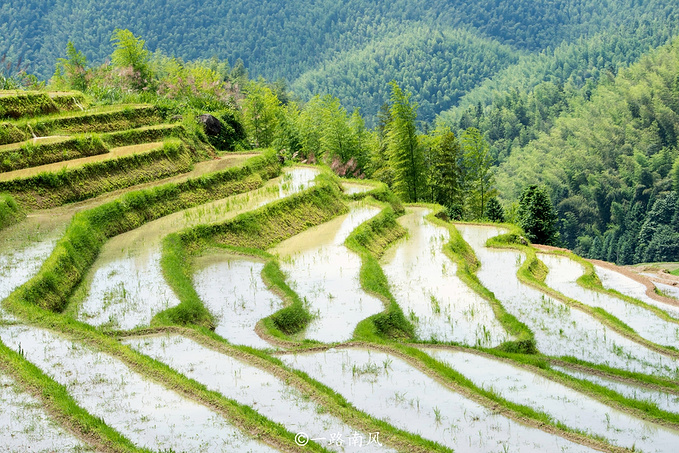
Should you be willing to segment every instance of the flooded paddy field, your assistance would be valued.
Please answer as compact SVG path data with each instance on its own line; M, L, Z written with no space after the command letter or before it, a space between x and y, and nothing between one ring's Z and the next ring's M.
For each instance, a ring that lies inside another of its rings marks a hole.
M585 273L584 266L567 257L539 253L538 257L550 269L544 282L550 287L560 292L566 296L593 307L599 307L616 317L636 331L640 336L658 344L675 347L679 347L679 324L666 321L658 317L655 313L640 306L631 303L619 298L585 288L579 285L576 280Z
M566 386L507 363L470 353L435 349L425 350L430 355L447 364L473 381L477 386L493 391L504 398L516 403L529 406L547 414L571 428L596 436L604 437L611 444L647 452L659 452L670 451L679 440L679 432L636 418L622 411L610 407L590 397L571 389Z
M311 185L318 172L314 169L302 167L290 171L283 176L269 182L261 189L237 195L172 214L144 225L139 228L114 237L107 241L80 289L82 300L77 306L78 318L93 325L125 330L148 325L155 314L180 303L164 278L160 264L162 239L169 234L191 226L225 220L301 190Z
M268 290L260 276L265 263L242 257L225 254L212 254L196 259L195 265L194 285L198 294L205 305L216 318L215 333L226 339L231 343L259 348L272 347L269 343L261 339L255 332L255 325L261 319L270 315L283 307L283 303L280 297Z
M586 380L610 389L630 399L652 403L662 410L674 413L679 415L679 394L663 391L650 389L639 385L635 385L628 383L624 383L617 380L606 378L599 375L572 370L568 368L553 366L552 368L582 380Z
M550 297L518 280L516 273L525 258L523 254L514 250L486 248L485 243L489 238L503 233L503 230L493 227L469 225L458 225L457 227L466 241L471 245L481 263L477 275L484 286L493 292L507 310L530 328L534 334L538 349L545 354L555 356L571 356L583 360L626 370L665 376L675 379L679 379L679 361L651 350L613 331L591 316Z
M675 319L679 319L679 306L663 303L647 295L646 291L647 289L645 285L623 274L602 266L595 265L595 270L603 286L608 289L613 289L621 293L663 310ZM676 289L679 296L679 289L669 285L663 285L662 283L652 282L656 287L661 290L666 287Z
M292 367L303 371L341 394L356 407L399 428L407 430L452 448L457 452L537 452L552 451L583 452L595 451L560 437L521 424L479 404L452 390L395 356L374 350L352 349L332 349L325 352L280 355L279 358Z
M423 340L433 340L441 342L455 342L473 346L494 347L510 338L497 320L489 303L464 284L456 275L456 265L443 253L443 246L451 239L447 229L433 224L424 218L430 211L424 208L411 208L398 221L408 230L408 237L388 249L381 260L382 266L391 286L393 293L404 312L413 323L418 337Z
M318 438L327 433L340 434L341 439L350 439L356 433L355 429L328 413L326 409L312 401L271 373L200 345L194 341L177 335L164 335L126 340L127 344L143 353L163 362L185 375L228 397L253 408L266 417L285 426L291 432L297 433L304 432L312 438ZM366 443L363 447L354 449L327 442L318 442L331 450L338 451L390 452L395 450L375 444L367 445L368 433L358 433Z
M0 326L0 340L10 348L20 352L31 362L52 378L65 387L78 404L138 445L153 449L172 449L176 451L276 451L252 439L235 428L222 416L206 407L185 398L137 374L115 358L59 336L46 330L15 325L11 326Z
M66 452L90 452L97 451L87 445L53 421L43 408L41 402L31 395L19 389L17 384L5 375L0 374L0 438L2 442L0 451L12 451L51 452L55 451Z
M370 219L379 213L381 209L359 204L353 204L350 213L310 229L281 243L270 251L280 257L280 268L289 276L288 283L308 305L309 311L315 316L303 334L305 338L326 342L346 341L350 339L357 324L362 320L385 309L381 301L363 291L359 281L359 273L361 262L359 256L344 246L344 242L351 232L362 223Z

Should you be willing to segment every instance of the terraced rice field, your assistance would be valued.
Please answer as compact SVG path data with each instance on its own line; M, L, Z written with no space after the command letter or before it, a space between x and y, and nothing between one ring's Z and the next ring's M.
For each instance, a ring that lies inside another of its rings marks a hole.
M148 105L65 112L9 121L4 129L16 129L0 151L16 153L7 166L24 166L0 173L2 183L0 244L0 451L175 451L499 452L677 451L679 431L679 306L615 267L591 264L572 255L502 241L511 226L452 224L438 218L439 206L400 206L380 183L341 181L319 166L281 165L274 151L260 150L242 156L192 148L178 125L169 125ZM56 147L83 133L102 134L99 154L44 163L61 152ZM18 151L30 139L27 124L46 138L27 155Z

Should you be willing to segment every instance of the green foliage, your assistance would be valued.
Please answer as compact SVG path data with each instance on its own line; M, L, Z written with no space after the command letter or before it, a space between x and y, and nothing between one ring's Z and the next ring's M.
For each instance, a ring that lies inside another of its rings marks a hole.
M219 244L231 247L245 247L263 250L274 246L280 242L310 227L324 222L348 210L347 206L341 201L336 182L319 182L314 188L290 196L276 203L269 204L248 213L244 213L225 223L209 225L203 225L183 233L183 240L187 241L193 239L209 239Z
M451 130L447 128L436 132L430 144L431 149L428 175L429 179L428 183L432 194L432 201L446 207L463 204L463 179L461 164L463 157L462 150L459 142Z
M272 145L276 136L276 131L281 113L280 101L270 88L261 83L250 82L246 89L246 96L243 108L243 117L245 126L256 147L267 147Z
M100 134L101 139L110 147L119 147L152 142L157 141L172 137L185 139L189 139L188 134L182 123L168 125L164 124L132 129L128 129L102 134Z
M233 150L237 148L244 148L248 146L246 132L240 118L231 110L225 110L214 115L221 122L221 129L219 134L215 136L207 136L209 143L219 150Z
M526 188L520 198L518 211L519 225L525 232L528 239L533 242L549 245L556 245L559 241L556 226L556 218L551 201L544 189L536 185L531 185Z
M572 98L570 108L555 119L551 131L520 149L515 149L497 172L498 185L503 196L510 199L517 195L522 185L539 182L547 185L559 217L560 232L566 246L586 256L626 264L643 260L646 244L650 243L651 236L641 238L641 228L646 222L650 228L654 219L650 214L655 202L671 189L673 164L676 158L679 106L675 101L678 53L676 46L666 46L646 56L638 63L608 79L582 98ZM670 243L677 230L671 227L658 235L658 248Z
M111 39L115 49L111 55L112 64L121 69L131 69L132 73L126 75L133 80L133 86L137 89L141 89L147 86L151 77L150 61L151 53L146 49L145 42L141 37L137 37L130 31L126 29L114 29Z
M483 218L485 212L487 200L495 195L493 188L495 182L493 173L491 167L492 162L488 144L477 129L473 128L468 128L462 135L461 139L464 158L464 171L463 178L464 184L467 194L465 198L465 202L467 209L470 213L470 217L474 219L479 219Z
M381 105L390 99L389 81L394 80L403 88L413 93L413 101L418 103L421 120L432 122L437 113L454 106L461 97L481 81L495 74L500 70L517 62L520 53L510 47L466 29L451 29L445 26L425 26L420 23L412 27L395 27L380 38L369 42L358 49L349 48L300 75L291 85L292 90L306 100L318 93L330 93L341 99L342 103L350 108L360 108L372 126Z
M405 202L414 202L424 197L424 160L423 151L416 130L416 112L417 106L410 103L411 93L403 92L396 82L391 82L392 91L390 112L391 120L387 128L388 157L394 176L393 189Z
M14 199L9 195L0 193L0 230L1 230L13 224L23 217L23 213Z
M17 127L26 131L44 135L57 135L61 133L68 133L109 132L156 124L161 121L160 113L156 107L151 105L125 105L75 113L67 113L33 119L16 123Z
M486 206L485 217L489 220L493 222L501 223L505 222L505 215L504 210L498 199L494 197L489 199Z
M0 123L0 145L15 143L27 139L27 134L19 129L13 124L7 123Z
M55 73L53 77L53 81L56 86L62 88L83 91L87 90L87 81L86 74L87 60L84 54L76 49L70 40L66 47L66 59L59 58L56 65Z

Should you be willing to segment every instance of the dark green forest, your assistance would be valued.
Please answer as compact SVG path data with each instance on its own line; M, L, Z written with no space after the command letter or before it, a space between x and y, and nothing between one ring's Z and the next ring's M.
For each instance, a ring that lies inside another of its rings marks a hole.
M349 108L360 107L370 125L380 105L388 100L387 83L395 79L414 94L413 100L421 104L420 120L432 122L436 114L455 106L458 99L486 81L500 79L493 89L502 92L513 86L532 86L544 80L581 82L603 70L616 70L622 64L630 63L651 48L664 44L678 29L677 11L672 0L560 0L549 2L522 0L436 0L429 2L402 0L387 2L359 0L342 1L205 1L143 0L138 2L65 0L9 0L0 5L0 56L13 65L47 80L69 39L92 62L103 63L111 52L110 37L115 28L128 29L146 39L149 49L187 60L215 58L234 64L241 58L252 77L286 81L304 99L331 90ZM486 91L485 97L475 93L468 100L492 102Z

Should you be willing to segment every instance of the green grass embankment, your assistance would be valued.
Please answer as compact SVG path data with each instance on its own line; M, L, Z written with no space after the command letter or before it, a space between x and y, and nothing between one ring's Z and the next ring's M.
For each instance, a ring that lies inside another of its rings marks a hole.
M0 150L0 172L5 172L48 164L57 162L108 153L109 149L98 135L88 134L51 142L38 142L28 141L15 148L5 149Z
M92 133L78 135L59 139L38 141L34 140L18 143L14 146L5 146L0 148L0 172L5 172L108 153L111 148L160 141L169 137L184 137L182 124L153 126L102 134Z
M211 328L214 320L199 298L192 281L192 257L208 247L218 247L240 254L255 256L266 260L262 275L265 283L287 302L286 306L261 322L271 334L285 338L304 329L311 319L310 314L300 299L285 282L285 277L278 266L277 260L265 250L311 227L325 222L348 211L348 207L342 200L336 182L321 173L314 187L238 216L223 223L197 226L169 236L164 239L162 264L164 275L180 300L180 304L155 316L152 325L198 325Z
M360 256L362 262L359 274L359 279L362 287L366 292L379 298L386 306L386 310L361 321L357 326L354 332L354 339L365 341L402 340L413 339L415 335L413 326L408 320L391 292L387 278L379 263L379 259L391 244L406 235L406 230L396 221L397 217L393 205L383 205L383 209L379 214L358 226L345 240L345 245ZM381 199L389 199L388 192L381 192L386 196ZM403 208L398 201L396 208Z
M0 194L0 230L1 230L15 223L25 216L24 214L14 199L10 196L6 194Z
M34 209L44 209L58 206L68 203L88 199L104 193L163 178L190 171L196 159L196 154L178 139L168 139L158 148L136 154L86 164L70 169L64 169L58 172L45 172L24 178L0 181L0 190L9 193L22 206Z
M273 150L252 158L240 166L179 183L172 183L153 188L131 192L113 201L75 215L62 238L58 242L50 257L46 260L37 275L13 292L7 299L10 305L18 300L37 305L51 311L60 311L64 309L70 295L94 261L104 242L109 238L138 227L145 223L178 211L237 193L255 189L280 172L280 165Z
M0 124L0 146L4 145L23 141L29 138L31 135L19 129L16 125L4 122Z
M62 111L74 110L79 108L83 108L86 103L83 94L79 92L55 92L33 91L14 91L0 91L0 119L15 119L35 116L40 115L45 115Z
M98 132L112 132L135 128L162 123L163 119L161 113L154 105L127 105L94 109L80 112L64 112L42 117L38 117L31 119L24 119L13 122L16 127L29 135L41 136L56 135L61 133L70 134Z

